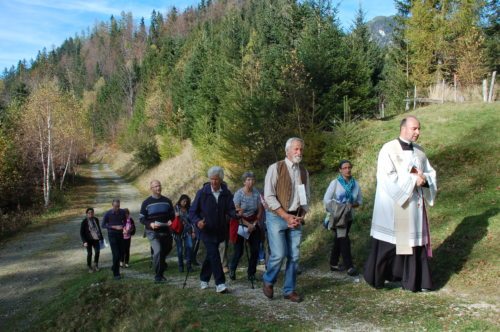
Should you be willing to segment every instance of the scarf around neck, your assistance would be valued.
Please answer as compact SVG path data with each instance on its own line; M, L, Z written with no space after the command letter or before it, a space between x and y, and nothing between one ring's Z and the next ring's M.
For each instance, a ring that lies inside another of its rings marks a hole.
M352 192L355 184L354 177L351 177L349 181L347 183L346 181L343 177L343 176L339 174L337 178L338 182L341 184L345 191L346 197L347 202L352 203L353 201Z

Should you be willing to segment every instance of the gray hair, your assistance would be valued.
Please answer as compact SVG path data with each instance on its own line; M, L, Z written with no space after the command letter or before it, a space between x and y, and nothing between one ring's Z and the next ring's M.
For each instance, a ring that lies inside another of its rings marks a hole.
M248 171L244 173L243 173L242 177L241 177L243 181L246 181L247 178L251 178L255 179L255 176L253 172L249 171Z
M305 145L305 144L303 139L296 137L291 137L286 141L285 148L285 153L286 151L287 153L291 146L294 141L298 141L301 142L303 149Z
M222 167L218 166L211 166L207 173L209 178L216 175L221 179L219 180L223 180L224 176L224 171Z

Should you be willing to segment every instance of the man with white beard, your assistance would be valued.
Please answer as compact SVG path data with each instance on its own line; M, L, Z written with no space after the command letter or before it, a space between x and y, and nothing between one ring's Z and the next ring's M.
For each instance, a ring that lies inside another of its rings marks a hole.
M409 116L401 121L399 138L386 143L381 149L378 157L377 172L377 184L371 230L371 251L365 266L364 277L368 284L376 288L382 288L386 280L391 281L401 281L402 288L414 292L431 290L433 286L429 267L428 258L432 256L429 227L426 210L426 205L433 206L437 188L436 173L430 164L422 148L415 143L420 136L420 124L417 118L413 116Z
M304 140L294 137L287 140L285 147L286 158L271 165L268 169L265 179L264 198L268 207L266 211L266 224L271 255L267 264L267 269L263 277L264 284L263 289L264 295L270 299L274 296L273 286L278 277L283 261L287 259L283 289L284 298L293 302L299 302L303 299L296 291L296 283L302 227L305 215L308 210L309 192L309 176L307 170L300 164L304 147Z

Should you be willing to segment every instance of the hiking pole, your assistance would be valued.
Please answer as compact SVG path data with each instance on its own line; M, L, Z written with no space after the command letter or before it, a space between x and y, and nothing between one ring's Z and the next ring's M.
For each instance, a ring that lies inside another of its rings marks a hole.
M247 245L249 245L248 240L245 239L244 242L245 249L248 265L250 265L250 261L249 256L248 249ZM251 278L249 278L251 282L252 288L253 290L254 288L254 281L252 276L248 276Z
M184 281L183 286L182 288L184 289L186 285L187 281L190 271L193 268L189 269L189 267L186 272L185 280ZM195 246L194 248L199 245L200 236L198 236L196 242L195 241Z

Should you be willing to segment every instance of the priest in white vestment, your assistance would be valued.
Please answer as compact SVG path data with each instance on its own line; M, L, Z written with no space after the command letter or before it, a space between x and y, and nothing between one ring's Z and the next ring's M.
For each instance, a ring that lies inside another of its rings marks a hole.
M420 135L420 124L417 118L410 116L401 121L400 130L400 137L385 144L379 152L377 168L377 184L371 230L370 234L372 238L370 255L365 266L364 276L367 283L377 288L383 287L386 280L391 281L401 281L403 288L412 291L424 291L433 289L428 260L432 255L428 218L426 212L426 207L433 205L437 189L436 182L436 173L430 164L422 148L415 143Z

